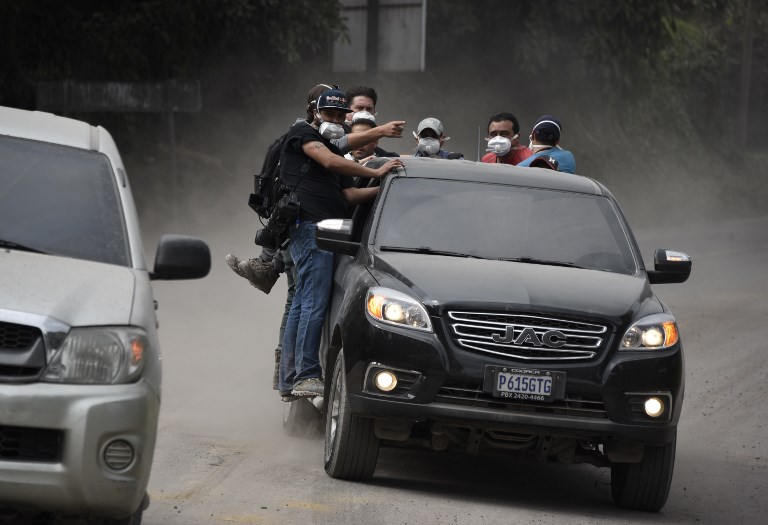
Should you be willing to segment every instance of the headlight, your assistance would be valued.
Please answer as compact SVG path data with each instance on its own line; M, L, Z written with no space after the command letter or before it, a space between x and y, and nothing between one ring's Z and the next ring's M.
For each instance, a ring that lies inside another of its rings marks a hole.
M366 301L366 308L368 315L377 320L388 324L425 331L432 331L431 322L424 306L418 301L407 295L391 289L380 287L374 287L368 290Z
M622 337L620 349L629 350L648 350L665 349L670 347L677 343L679 339L678 329L674 318L668 314L655 314L643 318L632 324Z
M108 384L129 383L137 380L143 368L145 355L148 347L148 340L144 331L137 328L127 327L90 327L72 329L48 365L40 380L47 382L83 384Z

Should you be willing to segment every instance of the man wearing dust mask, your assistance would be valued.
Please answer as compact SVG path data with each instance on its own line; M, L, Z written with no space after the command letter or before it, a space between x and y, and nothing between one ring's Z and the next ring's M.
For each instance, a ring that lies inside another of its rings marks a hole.
M532 155L532 150L520 144L518 139L520 127L518 119L511 113L505 112L494 115L490 118L487 130L488 134L486 151L488 152L482 157L482 162L487 163L500 163L516 165Z
M460 153L449 152L442 149L443 144L450 138L445 136L442 123L437 118L429 117L422 120L413 134L417 142L416 152L414 154L415 157L427 157L447 159L464 159L463 155Z

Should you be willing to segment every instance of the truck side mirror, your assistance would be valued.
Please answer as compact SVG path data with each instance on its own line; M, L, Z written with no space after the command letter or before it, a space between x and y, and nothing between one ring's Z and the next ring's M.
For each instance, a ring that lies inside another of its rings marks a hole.
M150 275L151 280L172 280L195 279L204 277L209 273L211 265L210 250L206 243L194 237L175 235L163 235L159 242L155 258L154 270Z
M690 274L692 265L691 259L686 253L665 249L657 249L654 258L654 263L655 271L648 271L649 280L651 284L678 283L686 282Z
M316 236L317 245L321 249L332 252L352 256L356 255L360 247L360 243L351 241L353 226L353 221L349 219L327 219L317 223Z

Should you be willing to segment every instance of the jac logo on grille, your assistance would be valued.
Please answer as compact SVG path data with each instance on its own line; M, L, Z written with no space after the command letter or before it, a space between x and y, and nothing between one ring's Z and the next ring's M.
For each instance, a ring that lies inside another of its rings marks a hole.
M504 335L500 335L495 332L492 336L493 341L497 343L505 343L520 346L532 345L536 347L540 347L545 346L553 348L560 348L566 344L566 336L562 332L555 330L550 330L546 331L539 337L532 327L524 328L516 338L515 335L515 328L512 324L506 327Z

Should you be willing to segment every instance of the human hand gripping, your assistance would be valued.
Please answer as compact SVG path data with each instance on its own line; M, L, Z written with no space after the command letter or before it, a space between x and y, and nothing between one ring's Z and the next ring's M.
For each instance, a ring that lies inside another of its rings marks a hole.
M393 159L388 161L379 168L375 170L376 173L375 178L380 178L386 176L390 171L400 167L402 167L402 161L395 159Z

